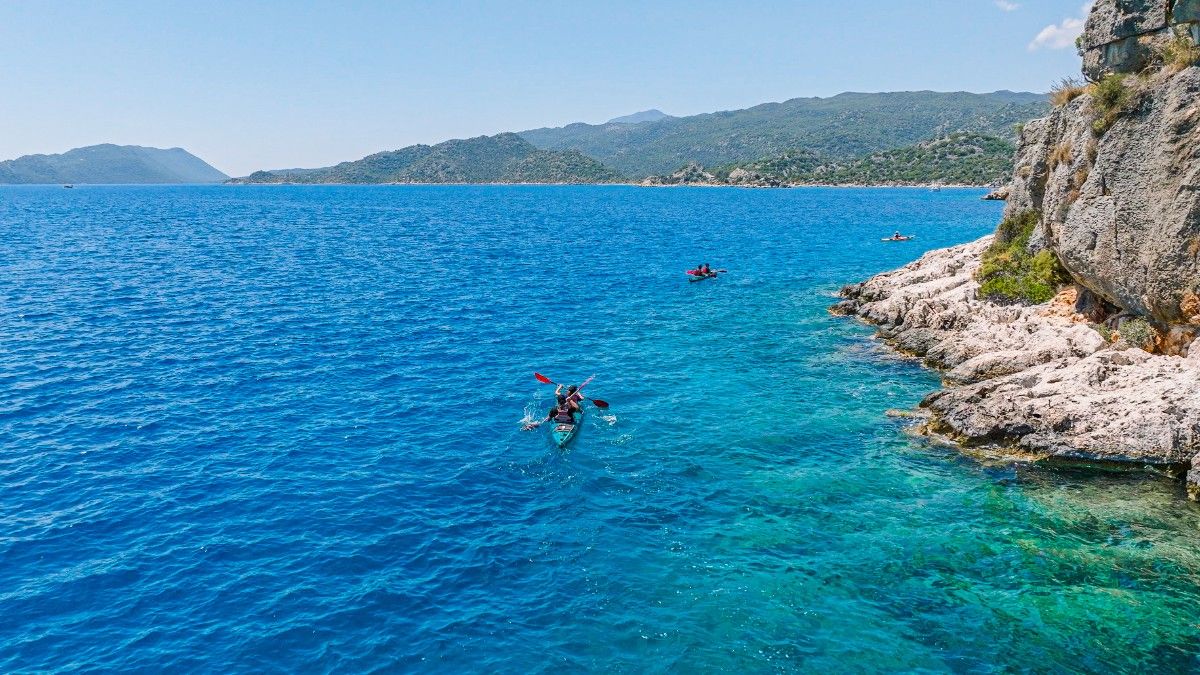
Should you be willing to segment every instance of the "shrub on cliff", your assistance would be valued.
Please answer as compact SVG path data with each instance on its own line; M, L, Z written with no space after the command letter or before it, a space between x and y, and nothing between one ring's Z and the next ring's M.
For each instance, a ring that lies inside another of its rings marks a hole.
M1039 219L1039 214L1031 209L1005 219L998 227L995 240L984 254L981 265L975 276L980 283L979 297L996 302L1038 304L1052 299L1059 287L1068 281L1068 276L1052 251L1044 250L1031 254L1029 250L1030 239Z
M1049 156L1048 161L1051 172L1060 164L1071 164L1073 157L1073 148L1072 143L1068 140L1056 146Z
M1081 81L1075 78L1064 78L1050 90L1049 97L1052 105L1056 107L1062 107L1081 95L1087 92L1087 86Z
M1158 51L1157 56L1162 60L1164 69L1169 73L1173 74L1189 67L1200 64L1200 48L1189 35L1182 35L1176 37L1163 45Z
M1005 219L998 225L995 235L995 241L990 250L1000 247L1006 247L1019 240L1023 240L1026 246L1039 219L1039 213L1035 210L1025 210L1011 217Z
M1118 332L1120 341L1145 350L1149 350L1153 347L1156 335L1155 329L1145 320L1138 318L1124 322L1120 326Z
M1104 134L1114 124L1118 117L1129 109L1134 98L1132 90L1127 86L1124 75L1114 73L1106 76L1098 82L1094 83L1089 87L1093 98L1093 104L1097 116L1093 123L1093 130L1098 136Z

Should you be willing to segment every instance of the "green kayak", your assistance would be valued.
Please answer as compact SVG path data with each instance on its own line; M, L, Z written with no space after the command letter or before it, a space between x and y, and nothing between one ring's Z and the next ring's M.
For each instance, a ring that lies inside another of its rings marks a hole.
M564 448L574 439L577 434L583 418L583 409L581 407L579 412L572 414L574 421L571 423L563 423L555 422L552 431L552 436L558 448Z

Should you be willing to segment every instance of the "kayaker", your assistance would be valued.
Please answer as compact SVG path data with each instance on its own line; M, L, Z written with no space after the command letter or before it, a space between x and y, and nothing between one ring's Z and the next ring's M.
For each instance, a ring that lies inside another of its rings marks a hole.
M573 423L575 419L573 414L579 410L579 405L574 401L561 394L556 394L556 406L550 410L549 417L559 423Z
M525 425L524 430L531 430L547 422L552 421L559 423L570 424L575 422L574 413L579 410L578 404L568 400L566 396L562 394L556 394L556 403L549 411L547 415L544 419Z
M895 231L892 237L893 240L903 240L904 238L899 231Z
M584 399L583 395L577 391L578 387L575 385L568 385L566 389L565 399L572 409L573 412L581 412L581 404ZM556 396L563 396L563 385L559 384L556 389Z

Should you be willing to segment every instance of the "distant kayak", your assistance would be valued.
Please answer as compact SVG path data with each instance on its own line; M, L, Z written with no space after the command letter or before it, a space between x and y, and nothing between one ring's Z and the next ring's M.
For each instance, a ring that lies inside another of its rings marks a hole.
M916 235L906 235L908 236L896 237L885 237L880 240L884 242L897 241L908 241L914 239Z
M700 268L686 270L686 273L689 277L689 282L702 281L709 278L714 278L719 275L717 274L729 272L725 269L709 269L707 273L702 273Z

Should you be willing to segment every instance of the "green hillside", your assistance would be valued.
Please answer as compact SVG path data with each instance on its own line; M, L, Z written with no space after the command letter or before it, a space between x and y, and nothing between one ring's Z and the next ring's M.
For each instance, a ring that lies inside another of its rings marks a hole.
M615 182L621 179L620 175L595 160L575 151L550 151L538 149L513 132L498 135L448 141L435 145L416 145L393 151L377 153L358 160L320 169L272 171L258 171L245 178L233 179L234 183L591 183Z
M180 148L163 149L137 146L118 146L111 143L72 149L66 153L47 155L28 155L12 160L0 162L0 183L7 184L150 184L173 183L213 183L225 180L227 176L195 156Z
M923 184L938 183L976 185L1000 185L1008 182L1012 175L1012 167L1015 145L1008 140L979 134L960 133L906 147L872 154L855 160L826 163L810 170L807 176L796 176L802 181L836 184Z
M807 150L794 151L752 162L728 165L707 170L695 164L690 164L670 174L648 178L645 184L662 185L699 184L766 186L820 184L845 185L923 185L939 183L973 185L999 185L1007 182L1011 176L1015 145L1004 139L973 133L958 133L906 147L874 153L854 159L831 159Z
M750 162L801 148L830 159L848 159L906 146L959 131L974 132L1001 138L1011 138L1014 124L1042 115L1049 108L1044 95L1001 91L988 94L923 92L847 93L828 98L805 98L761 105L746 109L631 124L579 124L521 132L521 136L539 148L554 150L575 149L631 177L665 174L689 162L718 166Z

